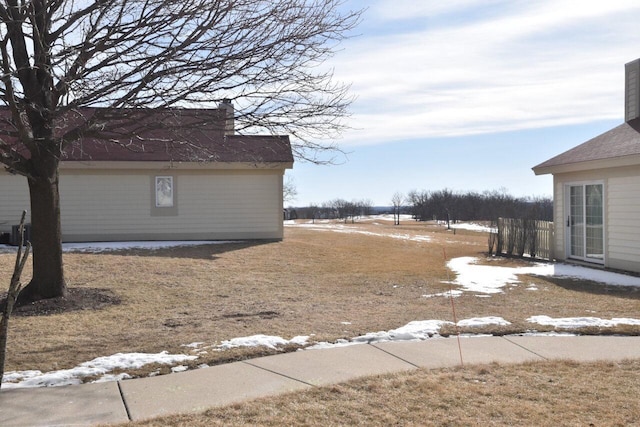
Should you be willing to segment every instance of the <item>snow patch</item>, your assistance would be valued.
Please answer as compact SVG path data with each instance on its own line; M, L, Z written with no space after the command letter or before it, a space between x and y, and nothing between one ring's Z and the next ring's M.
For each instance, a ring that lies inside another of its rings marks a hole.
M494 227L490 227L486 225L474 223L458 223L454 224L450 224L451 228L467 230L471 231L484 232L497 232L497 229Z
M271 349L275 349L279 346L284 346L289 344L304 345L307 343L309 336L297 336L289 340L276 336L262 335L261 334L252 336L235 338L228 340L222 341L221 344L216 346L217 351L227 350L232 348L245 347L254 347L263 346Z
M487 294L501 293L504 286L520 283L517 275L526 274L544 276L563 277L588 280L615 286L621 286L640 287L640 278L628 275L579 266L563 264L537 263L524 267L507 267L487 265L477 265L478 257L459 257L451 260L446 264L457 276L452 283L458 285L465 291ZM530 284L529 289L533 290L534 284Z
M156 363L168 365L194 359L198 356L180 355L172 355L164 351L156 354L142 353L120 353L109 356L99 357L87 362L85 362L74 368L43 373L37 370L10 372L5 373L2 379L4 388L48 387L78 384L82 383L84 378L98 376L97 382L112 380L123 378L124 373L116 376L107 373L114 370L137 369L147 364Z
M299 223L288 225L290 226L301 227L318 231L330 231L347 234L358 234L377 237L385 237L402 240L420 242L431 242L431 237L424 235L413 235L402 233L383 233L373 232L361 229L356 226L351 226L347 224L329 223L318 223L317 220L315 224L309 223Z
M504 326L512 324L501 317L491 316L487 317L482 317L465 319L458 322L457 325L461 327L480 327L488 325L499 325Z
M422 295L423 298L444 297L451 297L455 298L460 297L463 293L463 291L459 290L450 290L452 291L441 292L443 293L430 294L426 294Z
M446 324L453 324L452 322L439 320L423 320L421 321L413 321L399 328L393 330L367 333L367 334L352 338L351 340L339 340L334 343L320 342L305 348L310 350L340 347L362 344L396 341L416 341L429 339L439 335L439 331L442 326Z
M580 317L558 318L554 318L544 315L537 316L533 316L527 319L528 322L543 325L572 329L572 328L593 327L613 327L619 325L640 325L640 319L624 318L613 318L609 320L595 317Z

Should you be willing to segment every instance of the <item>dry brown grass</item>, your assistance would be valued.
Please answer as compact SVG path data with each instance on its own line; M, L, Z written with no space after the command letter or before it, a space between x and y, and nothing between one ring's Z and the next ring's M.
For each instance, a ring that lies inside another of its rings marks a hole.
M389 224L360 223L352 226L363 231L431 236L431 242L418 242L377 236L286 228L284 241L272 243L250 242L168 249L96 254L65 254L66 271L71 288L100 288L122 302L96 310L83 310L45 316L13 317L11 326L6 371L37 369L44 371L71 367L96 357L122 352L189 352L182 345L197 341L213 344L236 337L258 334L278 335L288 339L297 335L311 335L314 341L332 341L375 331L394 329L414 320L436 319L452 320L451 304L447 298L422 298L424 294L443 292L450 288L441 282L448 278L443 252L450 258L461 256L485 256L486 234L460 231L453 233L432 225L409 223L396 228ZM455 300L458 319L485 316L501 316L513 323L510 327L487 327L480 332L501 333L551 329L530 324L524 319L542 314L554 317L595 316L605 318L638 316L640 305L638 292L614 289L605 294L587 283L523 277L523 284L507 288L504 293L481 299L468 292ZM266 353L265 349L239 349L227 352L213 352L193 362L213 364ZM0 253L0 283L8 283L14 255ZM640 327L624 327L603 332L640 333ZM525 290L530 282L536 282L539 291ZM515 260L504 260L507 264L522 263ZM143 375L155 367L137 373Z
M155 426L189 427L210 426L355 425L378 426L476 426L499 425L522 426L629 426L640 424L640 406L636 400L640 389L640 360L620 363L606 363L540 362L509 366L489 365L429 371L421 370L356 380L348 383L208 410L200 414L164 417L126 425L150 427Z

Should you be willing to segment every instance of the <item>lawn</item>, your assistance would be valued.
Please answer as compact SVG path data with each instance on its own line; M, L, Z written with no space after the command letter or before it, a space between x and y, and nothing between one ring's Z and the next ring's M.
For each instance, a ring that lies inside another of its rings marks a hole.
M582 363L566 362L540 362L517 365L489 365L433 370L421 370L361 379L346 383L213 409L197 414L178 415L125 424L127 426L148 427L263 426L304 425L327 426L483 426L498 425L521 426L628 426L639 425L640 413L637 397L640 390L640 361L617 363Z
M186 365L215 364L298 348L293 343L277 349L262 347L242 347L221 351L202 351L234 338L264 334L288 339L307 335L309 344L349 339L378 331L389 331L418 320L454 321L451 299L442 295L460 286L447 283L457 278L446 262L461 257L477 257L482 265L518 267L530 264L521 260L486 258L487 234L465 230L452 231L435 224L409 222L394 227L390 221L378 220L347 224L320 224L316 227L286 226L284 242L237 242L159 249L133 249L96 253L65 253L65 265L71 296L65 303L74 309L56 312L56 304L23 308L12 317L6 371L40 370L44 372L71 368L97 357L133 352L199 355ZM528 322L533 315L555 318L637 318L640 311L640 292L636 289L606 286L588 281L554 277L520 276L520 282L505 286L497 293L462 292L454 301L457 320L492 316L504 319L510 323L462 326L462 332L499 334L558 330L553 326ZM580 329L581 333L640 334L640 325L623 324L611 327L594 326ZM0 283L8 283L14 257L13 253L0 254ZM126 372L134 376L155 372L168 373L171 367L150 365ZM444 335L458 332L452 324L438 331Z

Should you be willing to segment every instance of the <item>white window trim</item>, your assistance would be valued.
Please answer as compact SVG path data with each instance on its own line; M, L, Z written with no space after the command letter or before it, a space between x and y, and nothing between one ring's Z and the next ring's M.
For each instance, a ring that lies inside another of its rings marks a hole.
M174 175L151 175L149 180L150 184L150 217L165 216L178 216L178 206L179 202L178 197L178 177ZM167 204L159 203L158 196L158 181L161 179L169 179L171 190L170 194L171 196L171 204Z
M155 204L156 208L170 208L174 207L175 203L174 198L174 183L173 176L155 176ZM162 195L168 199L168 202L163 202L161 195L161 191L158 185L165 181L169 183L169 187L167 193Z

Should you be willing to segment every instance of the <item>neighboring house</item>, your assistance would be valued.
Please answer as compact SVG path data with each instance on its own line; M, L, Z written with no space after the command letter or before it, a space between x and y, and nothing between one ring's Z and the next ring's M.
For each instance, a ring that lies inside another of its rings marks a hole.
M580 145L542 163L533 168L536 175L553 173L554 197L555 259L584 261L609 268L640 273L640 59L625 65L625 123L618 126Z
M61 154L60 174L61 218L64 242L155 240L283 239L283 177L285 170L293 167L293 156L288 136L246 136L233 134L233 108L229 101L223 101L217 110L158 110L139 119L145 123L133 137L127 130L133 123L113 127L108 142L85 137ZM0 166L0 233L8 233L17 222L23 209L30 209L27 178L10 173ZM166 129L179 127L170 135ZM85 110L82 114L92 114L92 110Z

